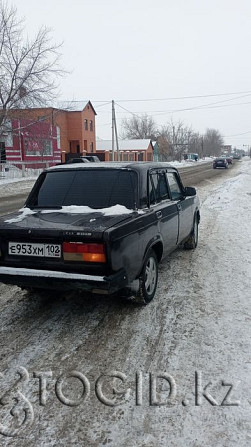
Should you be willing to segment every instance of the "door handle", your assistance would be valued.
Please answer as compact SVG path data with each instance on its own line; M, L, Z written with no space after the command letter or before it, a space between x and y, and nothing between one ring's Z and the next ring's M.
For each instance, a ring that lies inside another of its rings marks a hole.
M160 219L162 218L162 212L161 211L157 211L156 214L157 218Z

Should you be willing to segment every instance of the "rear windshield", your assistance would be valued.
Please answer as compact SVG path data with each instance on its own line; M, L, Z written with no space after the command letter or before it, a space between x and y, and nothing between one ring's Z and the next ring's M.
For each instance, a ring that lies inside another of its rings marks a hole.
M113 206L118 204L123 205L129 209L135 209L137 205L136 202L136 192L137 176L135 172L124 170L105 170L83 169L79 170L69 170L49 172L42 174L32 193L27 202L27 206L32 207L52 208L72 205L83 206L88 206L95 209L105 208Z

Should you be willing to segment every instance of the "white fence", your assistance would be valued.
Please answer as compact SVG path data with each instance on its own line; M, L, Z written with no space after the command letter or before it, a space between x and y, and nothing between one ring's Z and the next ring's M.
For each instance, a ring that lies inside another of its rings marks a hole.
M29 177L36 177L45 169L51 166L55 165L55 162L45 162L41 161L37 162L11 162L9 161L5 163L0 163L0 179L15 179Z

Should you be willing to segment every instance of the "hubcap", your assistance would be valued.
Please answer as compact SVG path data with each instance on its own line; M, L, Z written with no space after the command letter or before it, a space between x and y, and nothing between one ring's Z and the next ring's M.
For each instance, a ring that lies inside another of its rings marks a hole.
M156 286L157 275L157 271L155 259L152 257L150 257L146 265L145 274L145 288L148 295L150 295L154 292L155 284Z

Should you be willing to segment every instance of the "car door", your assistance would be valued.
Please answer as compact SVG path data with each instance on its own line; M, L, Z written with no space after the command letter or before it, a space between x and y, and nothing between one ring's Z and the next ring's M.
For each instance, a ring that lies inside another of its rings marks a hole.
M167 177L171 198L172 203L175 203L177 207L179 216L179 224L178 239L178 243L182 242L190 233L192 228L193 222L193 210L192 206L193 198L189 197L184 197L182 185L177 174L173 171L174 172L167 172Z
M155 170L150 172L149 183L149 193L150 207L154 210L156 217L158 221L158 227L163 243L163 255L164 255L171 251L176 247L178 235L178 209L176 203L171 200L170 193L168 189L167 181L166 176L166 170Z

